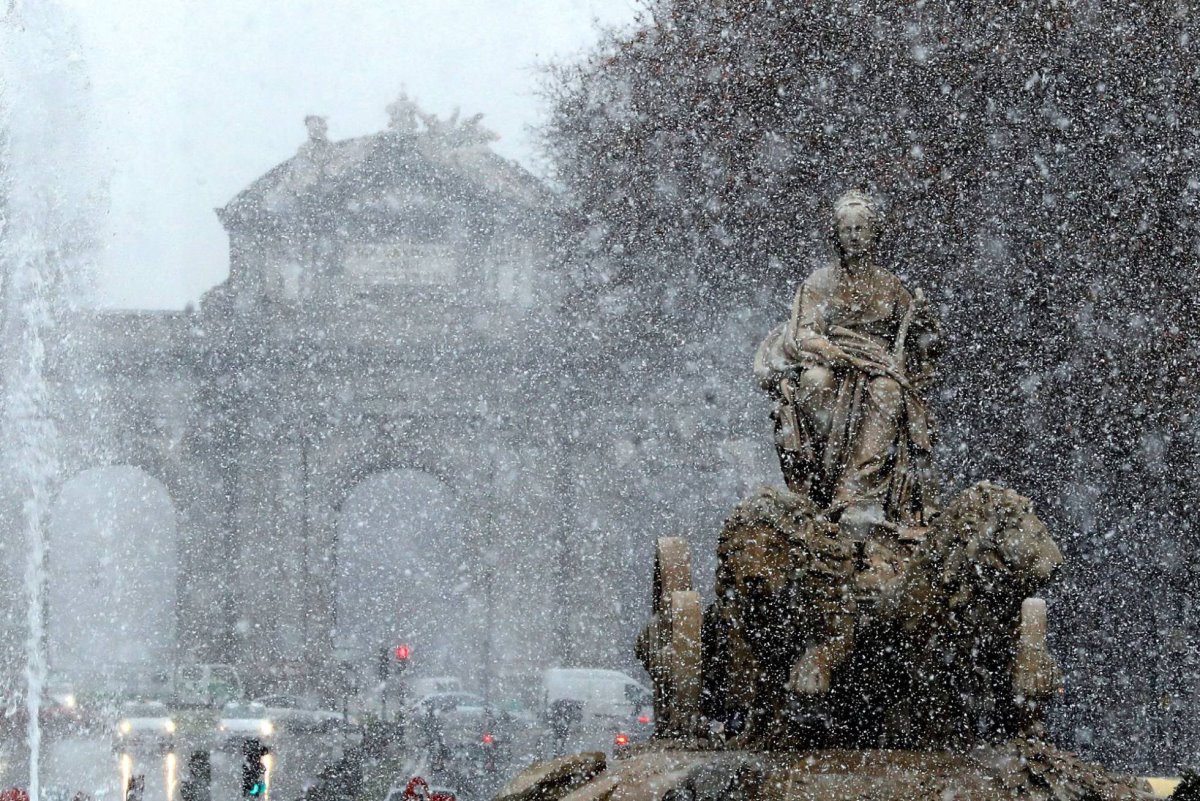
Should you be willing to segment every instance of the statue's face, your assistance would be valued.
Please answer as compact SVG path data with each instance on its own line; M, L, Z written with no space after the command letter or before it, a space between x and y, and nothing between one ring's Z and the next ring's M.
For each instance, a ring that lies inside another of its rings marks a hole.
M836 233L841 250L847 257L856 258L874 249L877 233L873 219L867 209L861 206L852 205L842 209L837 218Z
M1062 553L1043 522L1037 517L1029 503L1025 501L1019 505L1008 518L996 541L1001 557L1017 579L1027 582L1036 590L1050 580L1063 562Z

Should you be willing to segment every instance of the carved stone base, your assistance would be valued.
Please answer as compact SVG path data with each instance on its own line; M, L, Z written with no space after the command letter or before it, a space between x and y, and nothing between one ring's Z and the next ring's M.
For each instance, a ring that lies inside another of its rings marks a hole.
M590 780L562 783L557 777L563 773L563 760L531 767L498 793L496 801L556 801L569 795L571 801L794 801L928 801L932 799L966 799L982 801L1019 798L1031 801L1058 799L1093 799L1103 801L1156 798L1143 780L1115 775L1045 743L1018 740L995 746L983 746L962 754L938 751L860 750L828 750L786 754L745 751L709 751L675 747L667 740L647 743L624 759L612 760ZM594 770L596 754L577 756Z

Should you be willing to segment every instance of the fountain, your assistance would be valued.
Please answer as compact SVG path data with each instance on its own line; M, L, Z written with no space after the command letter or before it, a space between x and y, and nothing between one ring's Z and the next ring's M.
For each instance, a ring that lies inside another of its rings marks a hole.
M10 653L24 653L23 716L26 720L30 799L38 800L41 751L40 708L47 670L45 648L46 524L58 481L57 446L46 375L54 341L55 321L85 283L90 245L88 214L92 184L79 166L81 126L74 117L82 109L63 100L82 97L82 76L56 5L9 2L0 12L0 278L0 329L6 348L0 370L4 405L0 435L7 474L5 519L26 549L21 581L23 596L4 599L13 608L24 607L24 633L6 632Z
M871 196L852 190L837 200L831 222L839 262L808 277L797 293L790 320L771 331L754 356L755 376L772 398L775 444L787 488L764 487L733 510L719 535L714 603L704 608L694 587L687 544L679 538L659 539L653 571L653 616L638 638L637 652L655 684L655 737L611 762L601 752L566 756L530 767L499 792L498 801L761 798L828 799L1152 798L1149 789L1136 779L1114 776L1055 747L1047 738L1044 713L1061 691L1061 677L1047 647L1047 605L1038 595L1060 567L1063 556L1027 497L984 481L942 502L931 460L932 422L923 401L937 354L938 323L924 297L874 261L882 215Z

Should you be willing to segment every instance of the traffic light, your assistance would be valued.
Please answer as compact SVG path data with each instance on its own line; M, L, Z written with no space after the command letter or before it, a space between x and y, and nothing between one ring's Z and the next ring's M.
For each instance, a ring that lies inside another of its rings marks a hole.
M249 739L243 742L242 791L243 798L261 798L265 796L267 788L267 768L266 757L269 753L269 748L256 739Z
M391 660L388 648L385 646L379 650L379 658L377 664L377 673L379 681L384 682L388 679L390 671Z
M378 672L380 681L386 681L393 668L397 675L402 674L407 667L411 654L410 646L404 642L391 649L385 647L381 648L379 655Z
M209 752L205 750L197 750L190 754L187 764L187 775L180 784L179 795L181 801L204 801L211 798L210 786L212 775L211 761Z
M144 774L140 774L131 778L125 792L125 801L142 801L144 794L145 782L145 778Z

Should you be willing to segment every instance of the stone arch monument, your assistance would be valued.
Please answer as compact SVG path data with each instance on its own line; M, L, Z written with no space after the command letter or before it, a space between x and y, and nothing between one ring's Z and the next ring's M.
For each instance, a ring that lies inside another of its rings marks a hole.
M66 476L98 464L137 464L166 484L179 515L179 627L185 660L235 663L253 689L290 682L319 686L339 669L333 655L333 573L340 508L356 484L380 471L407 468L423 470L451 487L471 529L476 510L512 507L512 475L494 468L525 449L528 433L545 427L528 402L544 377L536 359L555 322L544 313L557 293L549 242L560 212L541 182L488 148L492 136L473 119L464 123L416 113L414 103L402 97L384 132L333 142L313 119L297 153L261 177L216 212L230 241L230 277L205 295L199 307L179 312L92 311L70 321L74 340L86 344L87 357L57 364L53 378L63 410ZM529 531L555 531L562 518L546 491L544 500L521 500ZM547 479L540 475L515 481L529 487ZM545 653L545 644L530 642L525 653Z

